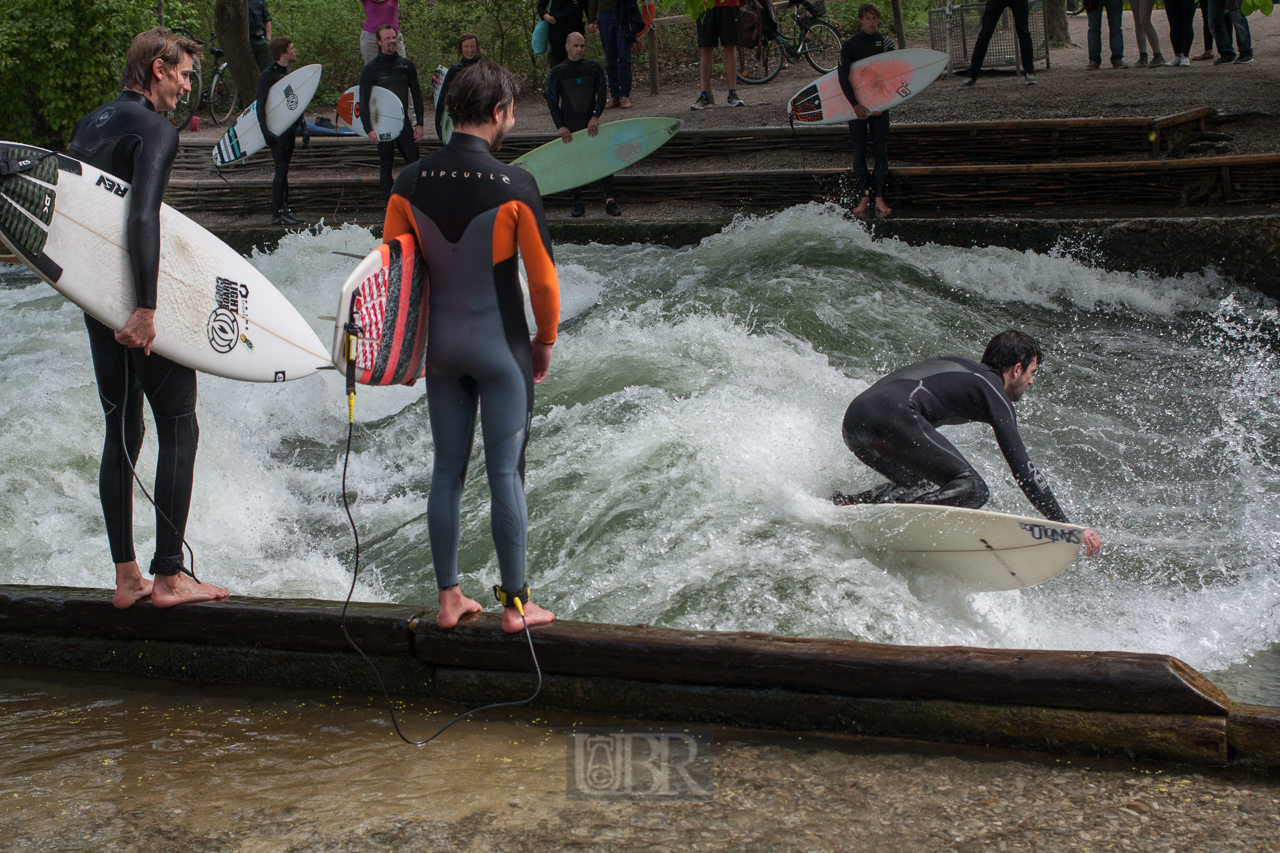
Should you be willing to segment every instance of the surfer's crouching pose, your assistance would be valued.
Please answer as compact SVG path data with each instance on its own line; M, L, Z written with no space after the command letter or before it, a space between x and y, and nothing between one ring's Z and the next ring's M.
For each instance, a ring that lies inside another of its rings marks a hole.
M529 626L551 622L555 615L530 602L525 572L528 518L523 484L525 453L536 385L547 376L559 318L558 280L540 194L532 174L492 157L514 124L515 78L501 65L480 59L451 79L446 106L455 129L447 145L403 170L393 188L383 231L384 241L412 232L420 245L430 282L426 390L434 450L434 464L427 512L429 537L439 592L438 626L451 629L464 614L481 611L481 604L461 594L457 573L462 491L474 439L476 411L479 403L487 473L491 492L491 525L502 581L495 593L504 606L503 629L510 633L523 629L522 616ZM518 272L517 247L524 260L537 333L531 342Z
M115 607L126 608L149 595L156 607L227 598L228 590L198 581L184 569L182 546L190 504L198 433L195 371L149 351L156 334L153 322L157 304L160 246L160 208L178 146L178 131L160 112L174 109L181 95L191 90L188 75L201 45L159 27L136 35L127 54L121 94L82 118L76 127L67 153L132 185L127 240L137 307L118 333L86 314L85 319L106 428L98 485L116 574ZM157 509L155 555L149 568L155 583L142 577L133 547L133 463L137 458L144 436L143 395L150 403L157 427L159 453L153 497Z
M890 482L850 497L837 492L832 500L841 505L868 503L916 503L979 509L987 502L990 491L975 469L935 427L982 421L994 427L997 443L1022 491L1042 515L1053 521L1070 523L1041 473L1031 461L1018 432L1014 405L1031 385L1043 355L1034 337L1011 329L995 336L988 344L980 363L961 357L938 357L916 363L885 376L851 402L843 422L844 442L861 461L888 478ZM1100 538L1092 529L1085 533L1086 554L1093 557L1101 548Z

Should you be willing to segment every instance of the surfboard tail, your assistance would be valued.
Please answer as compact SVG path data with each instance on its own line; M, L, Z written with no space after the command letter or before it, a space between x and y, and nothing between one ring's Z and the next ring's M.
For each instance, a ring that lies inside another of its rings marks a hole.
M793 98L790 104L790 115L793 121L808 123L821 121L823 117L820 95L816 85L812 85L802 90Z
M25 259L38 259L43 253L55 206L58 175L58 161L43 149L11 143L0 143L0 162L7 173L0 177L0 230L7 245Z
M367 278L357 287L352 303L356 321L364 331L357 347L357 383L369 385L413 384L425 374L425 353L428 309L424 263L412 234L405 234L381 246L383 266Z

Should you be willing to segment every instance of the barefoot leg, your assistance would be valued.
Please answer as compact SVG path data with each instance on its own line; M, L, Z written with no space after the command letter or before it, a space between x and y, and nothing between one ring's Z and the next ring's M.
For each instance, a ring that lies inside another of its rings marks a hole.
M523 621L516 607L504 607L502 626L504 633L517 633L523 630L526 624L530 627L538 625L548 624L555 619L555 614L540 607L530 601L523 604L524 616Z
M153 582L149 579L143 577L136 561L132 561L125 563L116 563L116 585L113 601L114 606L119 609L126 609L138 601L146 598L151 595Z
M152 604L162 609L180 604L223 600L229 597L229 590L206 583L198 582L186 574L181 573L174 575L157 575L152 590Z
M444 590L440 590L438 596L439 610L436 620L438 627L447 629L455 627L461 617L468 614L481 612L482 608L479 603L462 594L459 587L455 586Z

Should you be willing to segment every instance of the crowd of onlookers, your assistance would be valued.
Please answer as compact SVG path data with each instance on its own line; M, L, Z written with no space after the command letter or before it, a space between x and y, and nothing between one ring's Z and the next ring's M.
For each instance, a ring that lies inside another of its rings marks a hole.
M1131 7L1138 50L1137 67L1186 67L1191 61L1215 59L1214 64L1253 64L1252 40L1247 16L1242 13L1240 0L1165 0L1170 55L1166 60L1157 30L1152 21L1155 0L1132 0ZM1089 67L1096 70L1102 63L1101 36L1102 15L1106 14L1109 33L1110 64L1115 68L1131 67L1124 59L1123 0L1085 0L1082 11L1088 14L1088 35ZM1197 5L1199 7L1204 50L1197 55L1191 56L1196 43L1195 22Z

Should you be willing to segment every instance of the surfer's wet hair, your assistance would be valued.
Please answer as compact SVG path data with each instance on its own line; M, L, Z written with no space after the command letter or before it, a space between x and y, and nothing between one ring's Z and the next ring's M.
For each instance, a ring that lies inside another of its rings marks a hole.
M457 39L456 50L460 58L462 55L462 47L465 42L469 40L476 40L477 53L478 57L480 52L478 36L471 32L463 32Z
M878 19L883 17L878 7L873 3L865 3L860 6L856 17L860 20L868 14L874 14Z
M201 54L201 45L192 39L179 36L161 26L138 34L133 40L127 53L121 84L122 88L142 92L149 90L152 82L152 67L155 60L160 58L166 70L176 68L181 62L184 53L194 59Z
M285 36L280 36L271 40L269 44L269 50L273 60L278 61L288 50L293 43L292 38Z
M1018 365L1028 367L1033 363L1043 362L1043 355L1039 344L1032 336L1018 330L1008 330L998 334L990 340L981 359L982 363L995 369L1003 375L1006 369Z
M453 78L445 98L447 110L455 126L470 125L481 125L492 122L495 110L504 109L515 100L518 90L516 78L503 65L487 60L480 60L461 71Z

